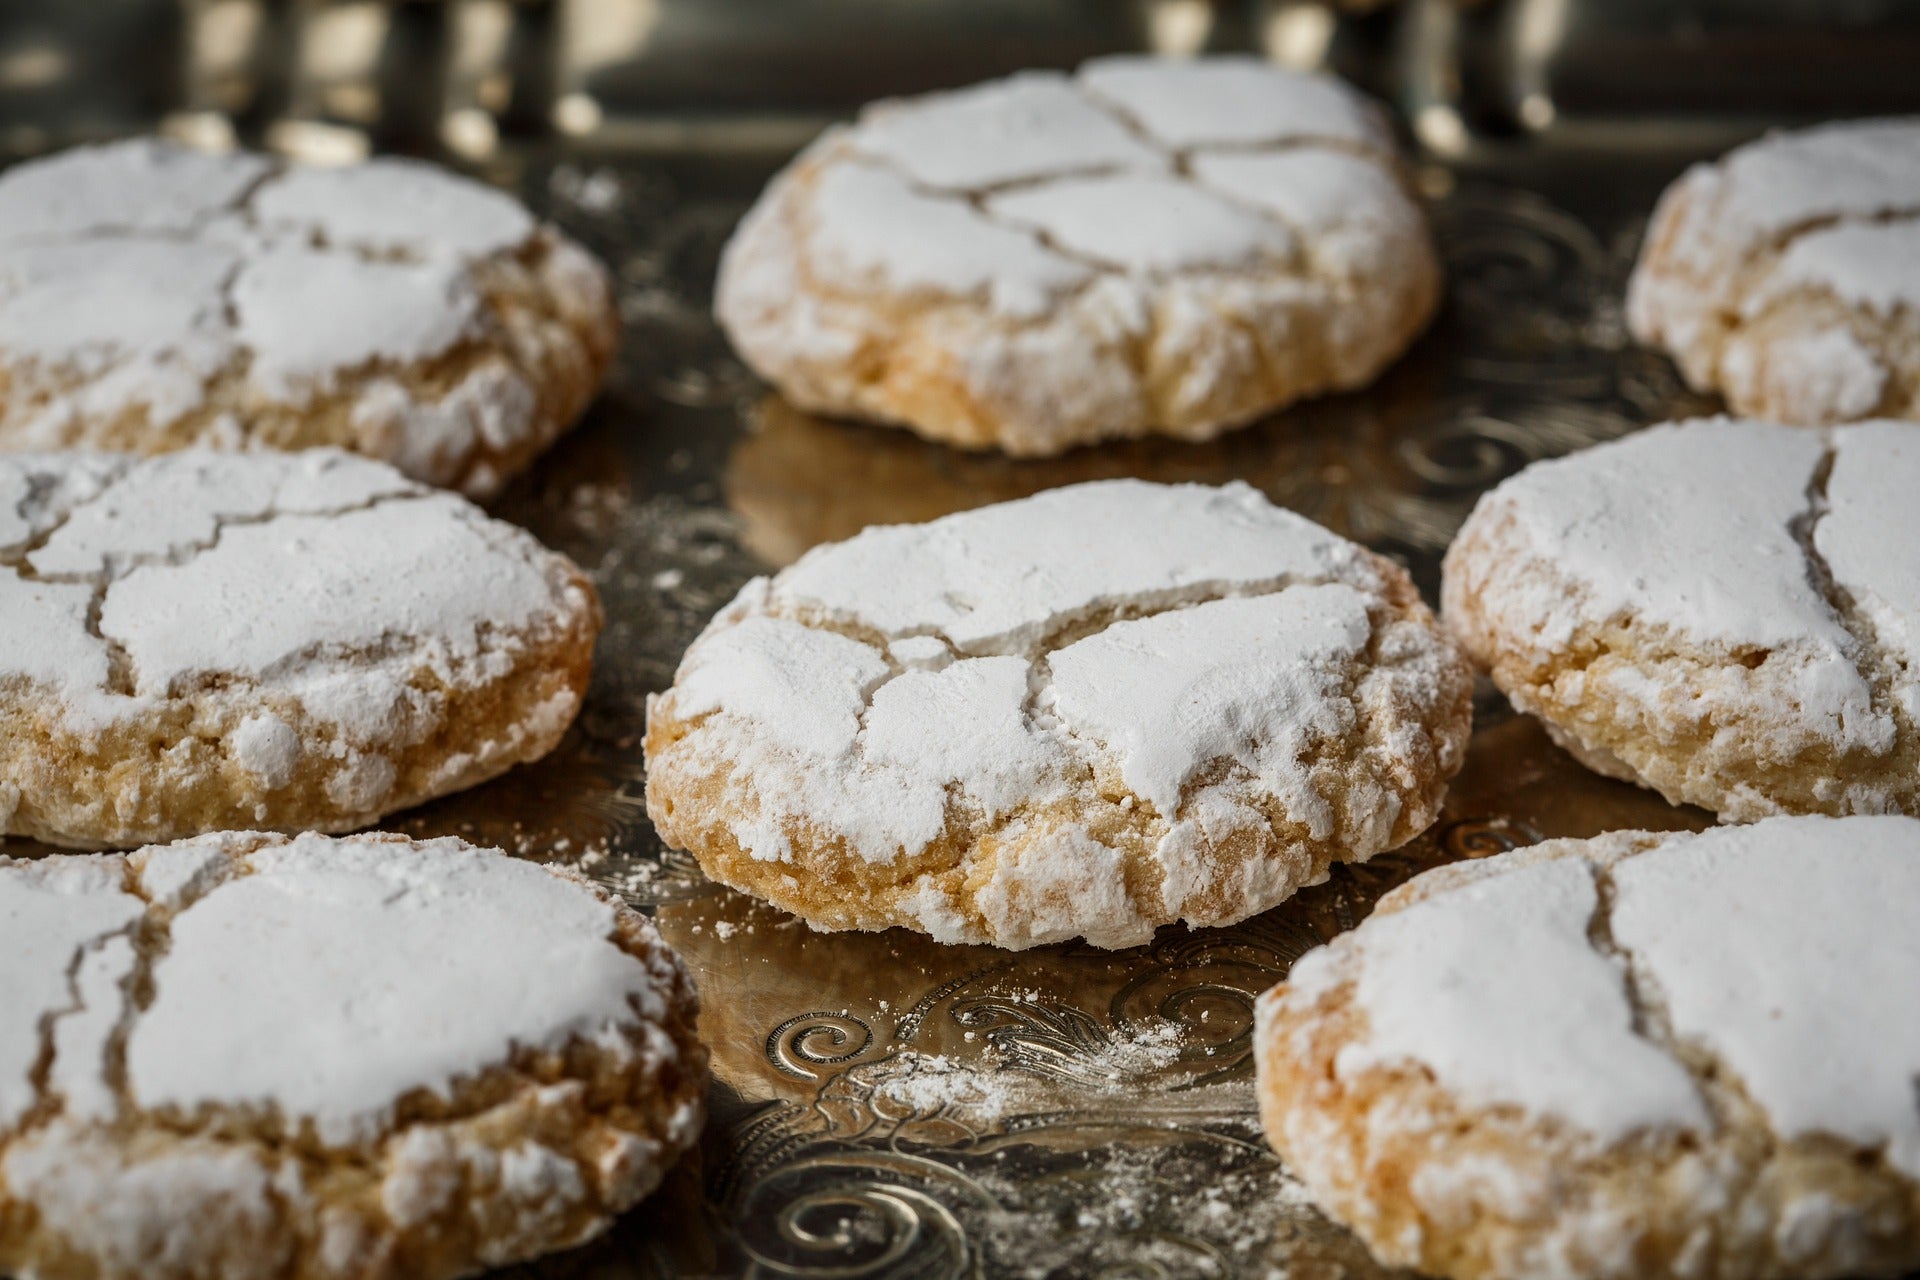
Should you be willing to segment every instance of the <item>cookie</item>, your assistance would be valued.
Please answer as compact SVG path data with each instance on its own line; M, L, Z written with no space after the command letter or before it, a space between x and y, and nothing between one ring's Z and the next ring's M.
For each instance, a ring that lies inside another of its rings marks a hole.
M1718 419L1666 425L1567 458L1533 465L1483 497L1447 554L1442 592L1445 619L1517 709L1539 716L1559 743L1596 769L1741 821L1776 814L1914 812L1920 800L1920 558L1913 550L1917 519L1909 495L1920 480L1920 440L1909 423L1879 422L1814 430Z
M0 833L86 847L129 846L231 827L339 831L484 780L552 749L581 705L601 616L594 591L575 564L454 495L419 485L384 465L336 451L237 454L187 450L148 459L89 453L0 455Z
M1785 817L1695 834L1619 833L1547 844L1428 872L1384 898L1366 923L1297 961L1288 980L1258 1001L1253 1038L1265 1132L1323 1209L1355 1230L1383 1262L1457 1280L1538 1276L1752 1280L1902 1274L1920 1265L1920 1124L1912 1084L1920 1074L1920 1025L1910 1008L1920 981L1920 936L1910 917L1920 894L1920 822L1903 817Z
M1341 82L1235 57L1176 62L1124 56L1090 62L1073 75L1031 72L957 91L871 105L853 127L830 130L774 180L725 248L715 311L745 362L803 409L901 424L935 440L1034 457L1101 439L1159 434L1202 440L1302 397L1367 384L1423 329L1438 301L1441 273L1424 216L1406 191L1392 136L1379 112Z
M644 918L574 875L452 840L223 833L123 854L0 859L0 1216L0 1272L20 1276L345 1280L460 1276L580 1243L650 1192L702 1125L708 1054L694 1036L697 1001L683 965Z
M1363 859L1407 841L1433 821L1468 738L1470 673L1399 567L1236 484L1217 488L1120 480L1075 486L918 525L880 527L810 553L775 577L752 580L689 649L669 690L648 700L647 810L665 842L692 852L711 877L766 899L822 929L914 928L941 940L1021 948L1078 937L1105 948L1145 943L1160 924L1224 925L1263 910L1325 877L1332 861Z
M1771 135L1690 170L1663 195L1630 284L1627 317L1639 341L1669 351L1694 389L1719 391L1735 411L1793 424L1817 424L1878 417L1920 418L1920 148L1920 117L1842 123Z
M528 463L579 417L606 372L618 334L606 272L583 249L500 192L419 162L387 158L343 168L305 168L251 153L203 154L151 138L62 153L0 174L0 450L99 448L151 454L197 445L223 448L336 446L388 461L415 478L485 497Z

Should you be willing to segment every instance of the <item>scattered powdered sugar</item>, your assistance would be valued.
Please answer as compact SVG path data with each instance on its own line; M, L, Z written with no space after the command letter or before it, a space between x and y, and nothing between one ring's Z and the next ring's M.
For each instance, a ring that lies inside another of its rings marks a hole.
M1179 1061L1186 1044L1184 1029L1175 1021L1155 1021L1120 1028L1089 1051L1074 1058L1070 1077L1034 1070L990 1039L976 1056L932 1055L909 1049L895 1053L864 1074L863 1086L869 1088L875 1108L885 1114L926 1116L955 1112L977 1121L992 1122L1028 1112L1059 1109L1064 1095L1113 1097Z

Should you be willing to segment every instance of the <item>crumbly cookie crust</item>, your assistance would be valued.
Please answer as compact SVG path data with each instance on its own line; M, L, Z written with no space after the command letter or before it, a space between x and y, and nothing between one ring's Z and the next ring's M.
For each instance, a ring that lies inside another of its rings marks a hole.
M568 727L584 695L601 614L591 585L574 564L454 495L425 488L384 465L332 450L242 455L189 450L150 459L100 454L0 455L0 832L78 847L125 846L232 827L338 831L478 782L547 753Z
M1702 420L1665 426L1524 471L1483 498L1447 554L1441 601L1448 624L1516 707L1543 720L1558 741L1591 767L1740 821L1776 814L1909 812L1920 805L1920 684L1920 592L1905 526L1913 518L1907 495L1920 479L1920 445L1905 422L1866 423L1814 432L1763 423Z
M1627 317L1638 340L1669 351L1694 389L1720 392L1738 413L1804 426L1881 417L1920 419L1920 118L1900 118L1839 123L1774 134L1690 170L1662 196L1630 284Z
M773 182L731 240L722 262L715 311L745 360L796 404L814 411L898 423L935 440L1035 457L1101 439L1159 434L1202 440L1305 396L1364 385L1403 351L1436 309L1442 275L1423 216L1405 188L1391 135L1373 108L1340 82L1230 57L1178 64L1135 57L1091 61L1073 76L1033 72L943 95L874 104L853 128L831 130Z
M690 649L671 689L648 702L648 811L666 842L692 851L710 874L828 929L912 927L942 940L1022 948L1080 936L1106 948L1139 944L1163 923L1226 924L1265 909L1324 877L1330 864L1398 846L1431 823L1467 741L1471 683L1464 663L1398 566L1270 504L1248 487L1163 486L1123 480L1078 486L917 526L876 528L749 585Z
M1556 842L1430 872L1387 896L1363 926L1304 958L1257 1006L1255 1052L1263 1122L1270 1139L1324 1209L1355 1230L1382 1261L1460 1280L1522 1276L1744 1278L1903 1274L1920 1262L1920 1128L1909 1098L1920 1046L1902 1009L1920 965L1903 913L1915 889L1920 825L1909 818L1780 818L1693 835L1629 832Z
M227 833L127 853L0 862L0 1207L0 1271L23 1277L363 1280L462 1276L582 1242L650 1192L702 1124L707 1053L694 1036L697 1001L683 966L646 920L577 876L450 840Z
M488 496L574 423L598 388L617 342L618 322L605 270L581 248L504 194L423 163L388 158L338 169L303 168L251 153L201 154L150 138L65 152L0 174L0 450L99 448L149 454L190 447L294 449L333 445L388 461L416 479Z

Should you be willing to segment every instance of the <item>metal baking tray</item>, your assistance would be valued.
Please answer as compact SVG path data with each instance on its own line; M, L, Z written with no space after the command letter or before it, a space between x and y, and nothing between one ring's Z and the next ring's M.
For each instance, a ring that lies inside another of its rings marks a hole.
M1781 118L1740 76L1689 77L1671 57L1637 66L1646 113L1601 72L1615 56L1672 49L1664 5L1410 1L1398 11L1353 17L1315 3L938 3L871 0L586 0L552 5L460 0L437 6L194 0L181 6L33 4L0 26L0 151L153 127L339 153L390 145L439 150L511 188L604 256L615 270L627 334L610 386L583 424L494 506L591 571L608 610L591 692L577 725L549 759L389 823L414 836L450 834L579 867L651 914L697 975L716 1077L706 1138L657 1195L596 1244L501 1275L636 1280L640 1277L1367 1277L1384 1274L1353 1238L1317 1214L1258 1134L1249 1055L1251 1003L1305 951L1359 921L1380 893L1427 867L1556 836L1707 825L1711 816L1586 772L1483 686L1470 756L1435 827L1401 850L1334 873L1287 905L1228 930L1169 929L1137 950L948 948L908 933L824 935L704 879L687 856L664 849L644 816L641 740L645 695L666 685L686 644L747 578L875 522L913 521L1099 476L1251 482L1279 502L1405 562L1431 600L1445 544L1481 492L1523 465L1716 405L1685 391L1667 360L1631 346L1621 320L1622 287L1655 195L1686 163ZM887 429L817 420L767 394L733 357L708 315L717 251L758 188L812 130L864 98L1124 47L1258 47L1279 58L1335 65L1403 106L1450 275L1447 302L1433 330L1370 390L1303 405L1211 444L1138 443L1030 463L959 453ZM1862 0L1849 33L1825 29L1814 58L1781 58L1808 6L1692 5L1695 36L1728 8L1742 56L1769 62L1795 116L1916 105L1914 22ZM299 41L330 22L361 23L361 62L302 58ZM115 45L164 45L178 55L164 84L116 74ZM66 79L35 80L29 29L78 50ZM596 58L588 35L624 13L635 47ZM426 77L413 54L448 44Z

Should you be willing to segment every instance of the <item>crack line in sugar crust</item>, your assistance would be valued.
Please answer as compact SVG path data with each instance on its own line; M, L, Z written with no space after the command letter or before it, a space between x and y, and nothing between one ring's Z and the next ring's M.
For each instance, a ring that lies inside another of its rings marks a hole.
M136 960L122 987L125 998L110 1040L108 1080L124 1118L158 1128L177 1138L208 1137L224 1141L232 1136L234 1119L239 1119L243 1139L305 1165L320 1161L366 1167L382 1159L377 1143L371 1153L352 1146L314 1145L276 1104L211 1103L188 1113L145 1111L132 1096L126 1076L125 1047L157 989L156 976L170 949L172 923L222 885L254 874L251 859L264 850L286 847L294 838L255 835L256 842L234 851L221 848L222 874L170 909L148 896L132 863L126 863L123 890L143 903L142 915L127 926L81 944L69 965L69 983L74 989L73 1004L43 1017L44 1065L36 1068L35 1102L28 1122L0 1140L0 1156L10 1142L42 1129L60 1117L59 1110L49 1106L53 1023L87 1009L77 992L77 970L87 954L115 937L131 939ZM487 1113L518 1089L536 1089L576 1079L566 1062L540 1063L545 1051L506 1043L501 1056L465 1074L450 1076L451 1091L444 1097L425 1085L396 1096L383 1134L390 1137L418 1124L436 1128L469 1120ZM461 1101L462 1089L491 1078L509 1087L483 1090ZM341 837L412 845L412 841L378 832L360 837ZM617 921L605 940L627 953Z
M32 1098L23 1121L15 1131L15 1136L31 1131L51 1118L51 1086L56 1054L56 1027L62 1019L84 1011L85 1005L80 992L78 975L88 953L106 937L85 940L77 944L67 962L65 974L68 1002L63 1008L44 1010L38 1019L37 1034L39 1046L29 1073L29 1087ZM0 1135L0 1151L4 1150L6 1139Z
M1721 1165L1721 1177L1730 1179L1731 1202L1744 1204L1751 1193L1762 1189L1762 1178L1785 1144L1765 1110L1752 1098L1738 1072L1706 1042L1678 1035L1668 1018L1666 998L1656 978L1631 948L1615 939L1610 926L1616 890L1611 867L1589 860L1598 898L1589 936L1597 950L1620 964L1636 1032L1659 1047L1689 1075L1715 1127L1721 1134L1744 1128L1758 1131L1762 1145L1752 1158ZM1626 860L1654 853L1674 839L1688 839L1686 834L1673 833L1654 844L1632 852ZM1876 1149L1875 1160L1884 1167L1884 1147Z
M1838 583L1816 541L1818 525L1831 510L1827 489L1838 457L1844 427L1822 429L1823 450L1807 488L1807 507L1788 527L1803 556L1808 581L1849 637L1853 651L1847 655L1870 692L1873 709L1893 717L1903 738L1915 736L1917 724L1900 697L1895 694L1895 669L1881 644L1874 623L1862 613L1850 592Z
M1806 218L1775 231L1747 249L1733 265L1728 295L1713 308L1725 329L1714 345L1716 371L1732 338L1750 326L1746 308L1755 295L1768 284L1789 250L1806 238L1829 230L1914 223L1916 235L1920 235L1920 205L1883 209L1868 213L1847 211ZM1691 271L1676 263L1665 266L1665 272L1692 277Z
M421 500L432 495L411 491L378 494L357 503L310 511L281 511L273 508L255 515L213 516L214 530L210 538L189 541L164 553L134 553L126 557L103 556L107 566L94 573L67 572L39 575L24 555L18 563L8 565L21 580L56 584L91 585L92 592L83 622L87 634L102 644L108 660L107 692L122 696L137 696L139 684L137 669L123 643L105 634L100 625L106 602L113 587L136 570L149 567L181 567L217 549L228 528L262 525L293 518L334 519L370 510L390 502ZM126 475L124 471L98 493L69 509L33 550L38 550L81 511L105 499Z
M1204 143L1172 148L1156 139L1120 104L1075 81L1071 85L1082 100L1121 127L1134 139L1170 163L1165 175L1288 233L1295 243L1294 253L1284 260L1262 255L1261 264L1282 268L1281 273L1328 287L1341 283L1325 272L1312 243L1318 237L1277 210L1234 195L1198 178L1190 169L1193 158L1215 154L1231 156L1277 155L1297 151L1325 151L1367 160L1382 170L1405 193L1407 183L1392 156L1366 144L1330 135L1303 134L1265 140ZM1042 188L1059 182L1130 175L1142 172L1121 162L1071 168L960 187L941 187L922 182L887 155L867 152L849 140L850 154L892 174L919 195L965 203L984 221L997 228L1027 236L1040 247L1093 273L1093 278L1060 291L1067 298L1085 294L1105 277L1134 278L1137 273L1063 245L1052 233L1040 227L998 217L986 205L993 195ZM1164 275L1195 277L1231 275L1242 267L1179 267ZM796 265L809 288L830 296L840 296L841 290L822 286L805 255ZM1129 343L1129 362L1137 376L1144 376L1144 361ZM1270 362L1261 348L1262 365Z
M124 1050L126 1038L139 1011L135 1001L140 992L151 989L151 969L154 959L146 934L156 928L164 935L166 924L155 919L153 902L142 890L140 878L122 854L109 855L122 860L118 890L141 901L141 915L120 928L78 943L67 967L68 1006L43 1013L40 1026L41 1052L30 1077L33 1102L24 1121L10 1134L0 1135L0 1157L10 1143L46 1128L64 1114L67 1100L53 1091L57 1025L63 1020L89 1011L79 984L79 973L87 957L117 938L126 938L134 955L132 967L117 988L122 998L115 1024L104 1047L107 1057L101 1064L103 1078L122 1114L133 1114L132 1102L126 1087ZM64 857L85 855L58 854L50 856Z
M1121 624L1188 610L1223 601L1278 596L1297 588L1343 584L1362 596L1370 594L1340 578L1289 575L1254 583L1233 584L1216 581L1191 584L1177 590L1193 594L1167 602L1152 592L1110 598L1069 617L1019 652L964 652L939 628L916 628L893 639L929 636L945 644L956 662L989 657L1016 656L1027 662L1027 691L1021 706L1022 721L1030 731L1041 731L1039 721L1043 715L1052 721L1051 727L1071 741L1098 755L1112 751L1111 743L1087 736L1056 709L1041 711L1040 702L1052 690L1051 655ZM867 720L880 689L913 669L901 666L889 652L889 636L856 621L791 613L775 608L766 615L857 641L876 650L890 670L865 693L857 719L855 750L864 763ZM1372 714L1359 697L1360 676L1349 672L1344 679L1341 697L1356 710L1356 728L1362 740L1371 740ZM1379 651L1382 629L1374 624L1369 607L1365 665L1384 670L1388 665ZM1144 815L1159 812L1151 803L1120 782L1121 792L1110 800L1127 802ZM685 721L689 728L725 711L718 708ZM1077 763L1091 768L1092 759L1079 759ZM1159 815L1172 822L1175 813Z

